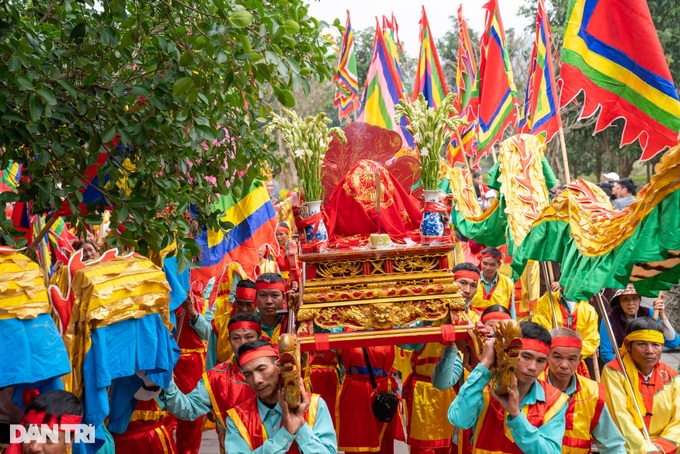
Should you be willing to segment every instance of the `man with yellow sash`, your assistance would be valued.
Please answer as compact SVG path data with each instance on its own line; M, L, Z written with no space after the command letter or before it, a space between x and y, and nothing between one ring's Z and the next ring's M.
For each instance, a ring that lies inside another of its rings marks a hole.
M591 357L596 351L600 344L600 338L597 313L592 305L587 301L576 302L565 299L561 292L560 284L555 282L551 284L552 300L552 309L550 297L547 292L538 300L535 306L532 321L537 323L548 329L564 327L573 330L581 336L582 342L582 360ZM582 362L578 373L589 378L586 365ZM554 326L552 314L553 309L556 315L558 326Z
M623 366L615 358L605 366L602 379L607 391L607 402L614 420L626 440L626 451L634 453L647 453L651 452L676 453L680 444L680 379L677 372L665 364L660 362L664 341L664 336L661 324L649 317L639 317L630 321L626 328L626 334L621 351ZM634 395L630 396L623 372L624 370L630 380ZM643 431L643 423L651 440L647 440ZM635 408L636 401L641 414Z
M471 452L485 454L515 453L536 454L562 453L561 441L564 435L567 404L567 396L551 385L537 378L546 367L551 339L547 330L539 325L531 322L521 322L523 340L519 361L516 366L513 379L506 395L499 396L488 386L492 376L491 368L495 363L494 338L488 339L484 345L480 363L471 373L449 409L448 416L450 423L461 429L474 428Z
M229 453L326 453L335 454L337 450L337 440L328 408L320 395L306 393L300 379L301 406L294 410L289 408L284 396L284 391L280 383L280 369L277 349L266 341L258 340L242 345L238 351L242 371L249 386L256 395L228 411L225 450Z
M448 453L455 428L446 422L446 415L450 404L456 396L456 392L452 386L440 390L434 387L431 378L436 365L445 352L449 355L455 354L455 358L461 361L454 343L447 346L438 342L410 345L401 347L412 351L411 362L412 373L405 380L402 389L402 394L406 408L407 443L411 449L411 453ZM459 287L461 294L469 307L470 302L477 289L480 273L479 269L472 264L464 261L453 268L454 280ZM475 321L479 318L473 311L469 311L468 316Z
M545 374L548 382L569 396L569 404L567 410L565 432L563 440L563 453L591 453L591 439L595 441L600 453L622 454L626 452L624 447L625 441L612 419L605 402L606 393L603 385L577 374L577 370L581 361L583 343L580 334L564 327L551 331L552 340L548 362L548 367Z
M246 383L236 358L233 354L228 361L223 362L204 374L202 378L191 392L186 394L182 393L173 382L160 396L165 405L166 410L179 419L191 421L199 418L212 410L215 414L218 434L222 443L226 424L226 416L227 410L253 396L253 392ZM230 320L228 327L230 344L233 351L237 351L240 346L248 342L260 339L261 331L258 315L245 312L235 314Z
M481 254L481 275L480 284L472 300L472 308L480 313L487 307L494 304L499 304L508 309L513 319L515 319L514 290L514 286L511 279L499 273L498 270L502 262L503 256L502 252L495 248L484 248Z
M287 290L287 286L285 281L280 275L273 273L264 273L257 278L256 283L256 303L260 316L260 323L265 336L276 346L283 326L284 326L288 317L279 315L278 311L284 310L285 295Z

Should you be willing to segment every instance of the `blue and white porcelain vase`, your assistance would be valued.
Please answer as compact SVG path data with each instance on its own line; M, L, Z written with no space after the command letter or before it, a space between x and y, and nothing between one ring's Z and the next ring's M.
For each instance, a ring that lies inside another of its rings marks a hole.
M322 217L319 222L318 227L314 233L315 228L314 224L305 228L305 236L307 243L312 243L317 242L321 243L321 248L325 249L328 239L328 233ZM310 217L317 214L321 213L321 207L322 201L313 201L311 202L306 202L305 205L307 208L307 213L306 217Z
M425 208L420 227L421 237L430 238L442 237L444 234L444 225L441 214L440 212L427 211L427 202L434 203L440 202L440 194L439 190L424 190L425 200Z

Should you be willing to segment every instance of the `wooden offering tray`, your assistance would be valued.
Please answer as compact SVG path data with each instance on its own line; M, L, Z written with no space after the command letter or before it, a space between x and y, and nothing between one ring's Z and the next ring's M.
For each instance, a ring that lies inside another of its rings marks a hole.
M297 332L302 350L318 350L358 345L378 345L464 339L472 326L463 314L465 303L453 278L449 257L454 248L452 244L436 245L395 246L387 249L370 249L338 250L301 254L300 259L303 263L303 280L299 307L296 318L298 328ZM314 335L314 326L327 329L338 328L350 328L354 331ZM435 326L405 328L414 323L441 321Z

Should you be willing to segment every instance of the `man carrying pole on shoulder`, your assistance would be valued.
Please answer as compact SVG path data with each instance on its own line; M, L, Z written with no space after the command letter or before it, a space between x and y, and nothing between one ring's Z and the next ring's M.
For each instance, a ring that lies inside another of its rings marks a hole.
M546 373L546 378L549 383L569 396L569 404L567 409L565 433L563 440L563 453L591 453L591 438L595 441L600 453L605 454L622 454L626 452L624 446L625 440L614 423L605 402L606 393L603 386L576 373L581 362L583 341L577 332L567 328L560 328L551 331L552 340Z
M561 442L564 435L568 397L556 388L537 378L546 368L551 338L547 330L539 325L531 322L521 322L522 346L508 395L498 396L488 385L492 377L491 368L495 363L494 338L488 339L484 345L480 364L473 370L449 409L448 415L450 423L463 430L475 426L471 452L545 454L562 452Z
M661 324L649 317L639 317L630 321L626 328L626 335L620 353L620 361L617 357L605 366L602 379L607 391L607 404L611 410L614 421L618 426L626 441L627 452L644 453L654 452L669 453L676 453L680 442L680 379L677 372L665 364L660 362L664 341L664 337Z

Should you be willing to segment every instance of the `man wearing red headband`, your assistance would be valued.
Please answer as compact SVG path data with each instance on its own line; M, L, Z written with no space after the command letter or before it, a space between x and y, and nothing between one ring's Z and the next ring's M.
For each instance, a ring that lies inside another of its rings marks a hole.
M227 410L246 399L253 396L251 389L247 386L236 357L233 355L228 361L221 363L203 375L193 391L184 395L173 382L161 395L161 399L169 412L181 420L193 421L213 410L218 424L217 429L221 441L223 440ZM258 316L247 312L241 312L233 316L228 324L229 338L232 351L237 351L241 345L261 338L261 330Z
M272 273L264 273L256 279L256 303L260 316L260 323L265 334L274 345L277 345L279 336L286 317L282 317L278 312L284 309L285 296L287 289L286 281L279 275Z
M489 247L482 250L481 257L481 267L482 271L481 275L480 284L472 300L472 307L479 312L483 311L487 307L493 304L499 304L508 309L511 314L513 319L515 318L514 295L514 286L511 280L507 277L499 273L498 270L502 262L503 255L498 249Z
M276 237L279 247L278 255L276 257L276 262L279 268L281 274L291 288L297 289L297 282L299 278L299 274L297 260L297 245L294 241L290 239L290 228L286 222L280 222L276 228Z
M674 369L660 361L665 339L663 325L650 317L639 317L630 321L626 327L625 336L621 350L622 364L616 359L608 363L603 370L602 382L607 390L607 404L611 411L612 417L626 441L626 452L637 453L659 452L664 453L677 453L680 445L680 377ZM629 393L624 370L632 386L633 394ZM647 429L651 442L643 435L643 426ZM636 411L636 402L640 412Z
M495 361L494 338L488 339L484 345L480 364L473 370L449 409L448 415L450 423L461 429L475 427L472 442L472 452L544 454L562 453L561 441L564 435L567 404L567 396L553 386L537 378L546 367L551 339L547 330L539 325L531 322L522 322L522 347L519 360L514 373L513 382L505 396L498 396L488 385L492 377L490 369Z
M481 273L479 269L474 264L467 262L463 262L453 267L454 282L459 285L460 292L464 299L469 310L473 298L476 293L479 286L479 282Z
M442 422L451 402L455 399L456 393L453 386L438 388L434 386L433 373L440 360L445 368L451 371L450 375L457 382L462 372L462 363L454 342L447 347L440 342L406 345L400 347L413 352L411 358L411 372L403 382L402 395L406 410L407 443L411 449L411 453L428 453L449 452L454 431L454 427ZM481 271L471 263L463 262L453 267L454 281L458 286L468 308L477 289ZM468 315L474 323L480 318L474 311L469 310Z
M554 309L559 327L568 328L578 333L582 339L582 360L593 356L600 344L600 334L598 330L598 316L593 306L587 301L576 302L567 300L562 294L559 282L553 282L551 286L552 298L552 309L551 301L547 292L537 301L534 310L533 321L548 329L554 328L552 313ZM589 377L588 370L583 360L577 373Z
M338 451L335 432L326 403L318 395L306 393L300 380L300 389L302 400L300 407L295 410L289 408L284 398L284 391L281 386L277 349L266 341L255 341L243 345L239 348L238 355L242 370L246 381L256 396L245 401L228 411L225 449L227 453L329 453L334 454Z
M84 411L81 403L76 396L68 392L60 390L54 390L39 395L30 402L26 408L21 424L28 430L33 424L39 427L46 424L52 430L58 429L59 440L55 442L51 441L48 437L45 443L35 440L25 441L20 444L13 444L6 450L6 454L34 453L55 454L65 454L70 449L73 441L73 432L67 439L66 432L74 429L68 425L76 425L81 423Z
M464 374L464 369L471 370L469 363L469 359L470 353L467 344L463 345L458 345L454 342L446 346L436 363L431 378L432 386L438 390L444 391L447 390L454 395L450 402L455 398L456 394L454 390L454 386L459 383ZM509 312L503 306L497 305L493 305L486 308L482 314L481 321L490 332L493 332L493 326L503 320L508 320L511 318ZM461 447L461 451L465 453L471 452L469 450L471 431L459 429L455 431L453 441L454 445ZM474 322L478 321L480 317L475 314ZM461 347L462 356L459 352L458 347Z
M233 300L229 308L217 309L215 317L212 321L212 328L208 344L206 359L206 367L211 368L218 364L230 360L234 353L231 347L228 327L231 317L238 313L248 313L255 314L257 310L255 303L256 295L255 282L249 279L240 279L230 296ZM219 308L220 302L216 302Z
M569 398L566 418L567 422L563 442L563 453L590 453L592 440L596 443L600 453L625 454L625 441L612 419L605 402L605 390L603 386L576 373L581 361L583 343L580 335L571 329L562 328L551 331L552 342L551 343L546 376L548 382L566 394Z

